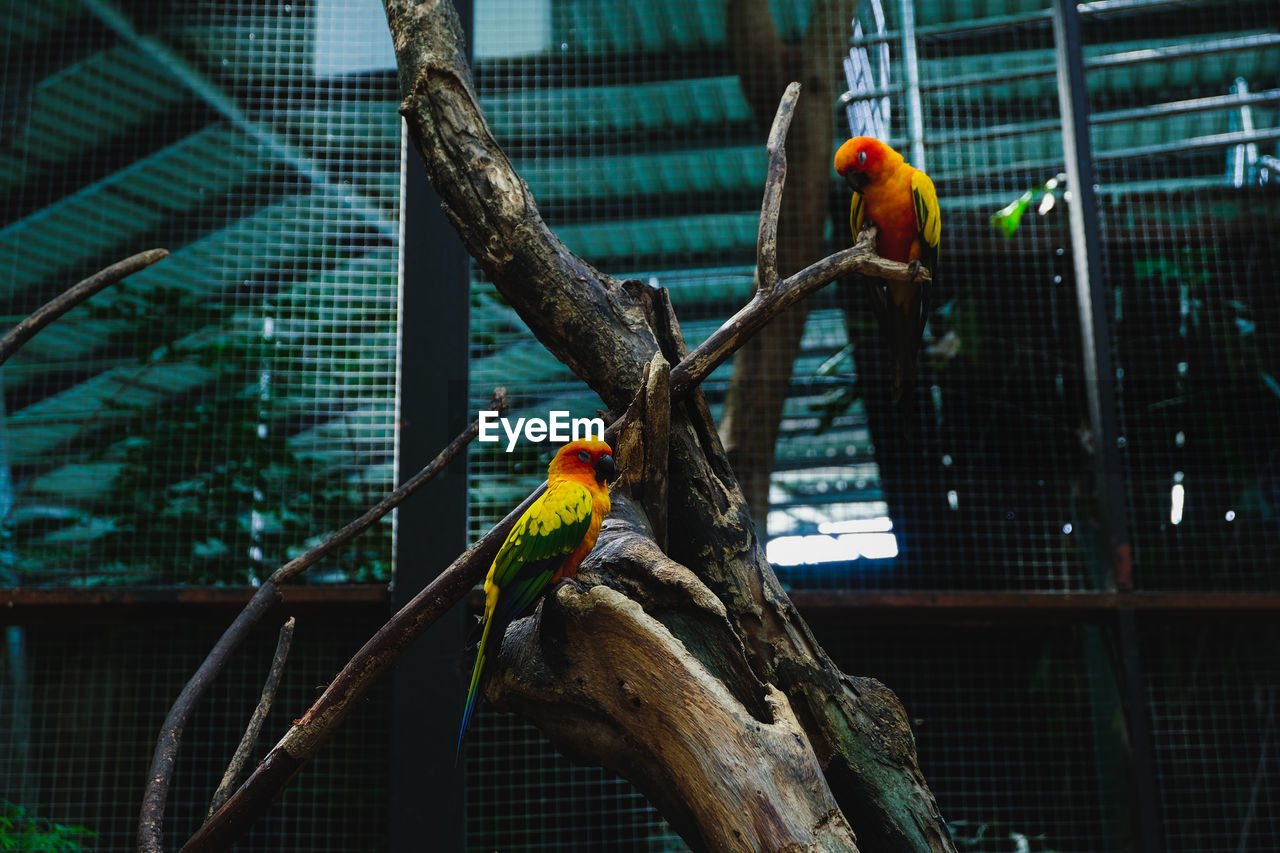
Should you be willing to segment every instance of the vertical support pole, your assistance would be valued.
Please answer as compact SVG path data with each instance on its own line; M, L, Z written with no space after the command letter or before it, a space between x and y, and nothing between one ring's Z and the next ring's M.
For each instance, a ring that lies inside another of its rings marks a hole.
M1082 342L1082 351L1090 425L1094 440L1098 498L1102 530L1107 539L1107 588L1125 590L1132 589L1131 553L1128 539L1118 445L1119 429L1115 398L1115 370L1111 355L1111 338L1106 306L1106 293L1090 137L1079 17L1075 0L1054 0L1053 19L1064 154L1071 203L1067 204Z
M443 212L419 156L405 138L402 265L399 482L421 468L469 422L468 401L469 263L465 249ZM394 668L391 724L389 848L393 853L465 849L464 768L455 765L456 736L465 684L460 662L466 614L462 606L454 607L400 657ZM391 606L399 610L466 546L466 456L455 461L427 488L397 510L395 572ZM465 33L471 38L473 16L471 0L454 0Z
M916 168L927 171L924 151L922 105L915 25L914 0L901 0L903 61L905 76L907 103L907 119L909 138L910 162Z
M1128 590L1133 589L1131 546L1129 541L1118 443L1120 439L1111 344L1112 337L1106 307L1105 280L1092 154L1079 12L1076 0L1053 0L1053 24L1065 163L1071 200L1068 210L1082 341L1082 352L1090 425L1094 437L1097 498L1105 550L1106 588ZM1135 842L1147 853L1163 849L1155 797L1151 744L1141 677L1135 614L1129 610L1118 613L1115 636L1120 650L1116 689L1123 700L1129 739L1133 799L1136 810Z

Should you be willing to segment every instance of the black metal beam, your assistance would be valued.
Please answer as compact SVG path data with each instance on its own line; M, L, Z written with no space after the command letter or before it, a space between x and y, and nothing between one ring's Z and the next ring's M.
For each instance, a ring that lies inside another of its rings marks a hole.
M1071 200L1068 209L1082 343L1083 370L1094 451L1096 500L1102 551L1099 583L1104 589L1128 592L1133 589L1132 558L1119 447L1120 433L1106 287L1087 98L1084 51L1077 0L1055 0L1052 11L1064 154ZM1134 841L1147 853L1162 849L1146 704L1140 683L1141 665L1132 608L1117 611L1118 639L1121 649L1116 688L1124 703L1135 815ZM1093 68L1120 57L1104 57L1089 64Z
M988 624L1072 624L1086 622L1113 625L1118 612L1138 613L1144 618L1177 619L1201 624L1212 621L1238 622L1244 620L1273 624L1280 615L1280 593L1166 592L1022 592L1016 591L900 592L866 592L815 590L790 592L791 599L807 620L814 623L905 624L927 625Z
M187 623L201 621L225 624L241 610L255 592L255 588L243 587L234 588L193 586L112 587L77 588L65 587L0 589L0 624L10 625L151 624ZM357 614L367 615L386 612L389 595L385 587L377 584L306 585L281 587L281 598L271 612L300 615L310 612L350 621Z
M417 151L407 146L404 214L402 305L400 482L423 466L468 423L469 262L465 250L443 212ZM465 808L463 767L455 764L455 745L465 688L460 660L466 613L456 606L400 658L394 669L391 772L390 843L391 851L465 850ZM402 607L466 546L467 473L465 455L447 468L427 490L398 509L393 607ZM470 40L474 10L470 0L454 0L464 32Z

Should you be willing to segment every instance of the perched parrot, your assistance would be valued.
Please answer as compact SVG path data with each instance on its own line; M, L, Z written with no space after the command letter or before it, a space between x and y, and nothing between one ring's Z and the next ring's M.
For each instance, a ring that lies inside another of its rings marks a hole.
M562 446L549 465L547 489L515 523L489 569L484 583L485 603L482 634L468 690L458 742L459 753L475 706L486 660L499 649L508 624L525 613L545 591L561 581L573 579L580 564L596 543L603 519L611 507L607 481L617 474L610 446L603 441L579 440Z
M940 211L934 184L925 173L905 162L903 156L874 137L855 137L843 143L835 155L834 168L854 190L849 219L855 242L864 227L871 223L878 227L876 251L880 257L936 272L940 245ZM916 360L928 314L928 285L920 282L886 281L870 278L873 305L881 323L881 332L893 358L892 398L904 419L909 415L914 401Z

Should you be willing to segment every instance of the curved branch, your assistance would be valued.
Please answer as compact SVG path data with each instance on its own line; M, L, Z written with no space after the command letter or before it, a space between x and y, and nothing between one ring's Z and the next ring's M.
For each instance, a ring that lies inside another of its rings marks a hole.
M76 284L38 309L16 325L0 339L0 366L4 363L38 332L70 310L112 284L169 256L168 250L159 248L145 251L115 263Z
M889 798L920 796L918 808L887 808L878 790L861 791L850 806L832 783L839 804L859 824L889 823L892 830L872 837L916 838L945 831L915 763L909 727L893 695L869 681L846 679L817 647L765 561L697 385L743 341L785 307L838 276L861 268L889 278L909 275L906 268L874 257L865 238L858 246L814 264L755 299L671 372L672 402L685 397L689 403L672 412L670 455L671 537L723 598L732 630L724 635L746 649L750 666L785 691L819 759L839 772L866 760L891 764L908 778L908 788L889 792ZM569 252L541 220L530 194L487 129L471 88L455 12L448 0L385 0L405 96L401 111L448 214L465 245L543 344L591 386L614 411L622 411L644 384L644 367L660 348L653 325L663 295L639 284L607 277ZM511 526L542 489L538 490L441 574L370 639L232 797L187 844L187 850L221 849L251 824L336 729L352 707L409 643L480 580ZM899 780L870 777L865 787L901 785ZM682 342L668 341L662 351L668 356ZM765 647L771 640L786 648L771 654ZM806 698L805 691L820 691L831 699ZM848 738L864 740L849 748Z
M642 383L642 371L657 346L644 321L643 309L631 299L621 281L602 273L568 250L542 219L532 195L489 130L472 87L456 11L449 0L386 0L385 7L396 51L403 97L400 111L445 210L470 254L547 349L587 381L613 411L622 411Z
M196 706L251 630L280 598L279 585L313 565L362 533L445 469L479 432L478 420L473 422L420 471L377 504L306 552L278 569L260 586L238 616L222 635L175 700L161 728L144 791L138 829L138 848L141 853L159 853L162 849L163 819L177 755L184 728ZM495 390L491 404L493 409L506 410L506 391L500 388Z
M672 371L672 396L682 396L704 379L772 318L822 287L856 271L891 280L929 281L928 271L922 270L913 280L911 270L907 265L882 258L874 253L875 228L871 227L863 231L856 245L820 260L771 287L762 287L745 306L711 335Z
M787 165L785 142L800 92L800 83L792 81L786 88L778 107L768 138L766 148L769 155L768 169L762 204L762 210L758 229L756 289L772 289L776 284L778 264L777 251L778 218Z

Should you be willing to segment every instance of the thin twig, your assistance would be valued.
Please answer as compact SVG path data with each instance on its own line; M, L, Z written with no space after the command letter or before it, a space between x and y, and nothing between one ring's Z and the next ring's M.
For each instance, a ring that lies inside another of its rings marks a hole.
M787 171L785 142L801 89L799 82L791 82L787 87L778 106L766 145L769 156L768 170L763 195L757 242L757 291L770 291L777 285L777 233L780 204Z
M545 490L545 482L442 572L376 632L331 681L323 693L265 757L241 787L183 846L184 853L225 850L252 825L343 722L349 713L406 647L463 597L483 577L514 522Z
M212 798L207 816L211 816L230 796L243 772L259 736L263 724L276 696L290 649L295 626L295 618L290 616L285 622L280 631L277 645L261 695L224 775Z
M922 268L914 280L908 265L880 258L874 251L875 228L864 229L854 246L822 259L780 282L773 289L757 292L743 308L714 332L671 372L672 398L682 397L703 380L774 316L832 281L858 271L889 280L912 280L926 282L930 280L929 272Z
M76 284L53 299L22 320L0 339L0 366L4 363L38 332L65 313L112 284L161 260L170 254L167 249L150 249L115 263Z
M225 666L231 655L280 595L279 585L314 564L364 531L445 469L479 432L478 420L473 420L465 430L420 471L371 509L302 555L279 568L264 582L218 641L176 699L161 728L144 792L138 831L138 848L141 853L161 853L163 818L177 752L185 725L196 705ZM499 388L494 393L490 408L505 412L507 402L505 389Z

